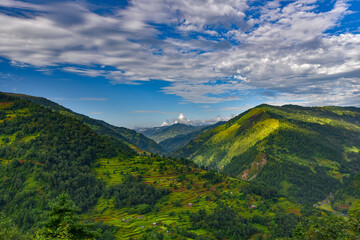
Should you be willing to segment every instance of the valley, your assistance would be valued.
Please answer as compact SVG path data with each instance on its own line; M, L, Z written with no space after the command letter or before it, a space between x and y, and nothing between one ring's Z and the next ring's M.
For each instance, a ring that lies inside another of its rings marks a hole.
M132 130L123 129L120 134L118 128L72 112L47 100L10 94L0 94L0 179L0 208L4 215L0 224L11 223L9 228L17 239L53 239L60 234L70 239L129 239L271 239L300 236L314 233L309 230L317 227L309 224L309 219L322 218L323 226L341 225L347 231L335 233L356 239L357 233L341 214L333 215L333 211L348 214L352 221L359 221L356 217L358 193L357 189L359 150L359 109L334 107L316 108L305 108L294 106L277 107L268 105L262 105L245 112L227 122L196 129L189 133L193 135L183 147L167 156L142 149L141 144L153 144L151 139L137 142L125 132L133 134ZM60 206L64 197L78 207L77 217L88 235L76 233L74 224L54 231L51 227L49 215L54 214L54 206ZM316 208L315 204L327 198L331 191L333 197ZM177 136L169 136L166 140L186 135L181 130ZM328 234L326 229L322 229L323 234Z

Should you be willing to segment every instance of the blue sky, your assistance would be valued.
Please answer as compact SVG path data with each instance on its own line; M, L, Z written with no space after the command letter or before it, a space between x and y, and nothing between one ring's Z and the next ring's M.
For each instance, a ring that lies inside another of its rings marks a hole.
M226 119L258 104L265 103L279 105L293 103L307 106L324 105L360 106L360 1L324 1L308 0L286 1L222 0L163 0L97 1L93 0L67 1L28 1L0 0L0 91L24 93L48 98L75 111L120 126L130 127L157 126L164 122L173 123L182 112L191 124L209 123Z

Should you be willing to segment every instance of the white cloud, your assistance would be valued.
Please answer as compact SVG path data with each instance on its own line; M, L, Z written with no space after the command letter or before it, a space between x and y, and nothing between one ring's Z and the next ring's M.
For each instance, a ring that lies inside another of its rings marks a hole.
M170 120L167 120L160 125L163 126L169 126L174 124L178 124L178 123L191 125L191 121L185 117L186 116L182 113L180 113L178 117Z
M79 2L71 2L40 4L9 0L2 0L0 6L10 9L0 14L0 29L0 56L7 58L14 64L24 66L48 67L61 68L65 71L92 77L105 77L116 83L136 84L153 79L167 81L171 84L162 90L168 94L174 94L189 102L200 103L214 103L238 99L258 89L277 92L275 96L283 99L320 104L332 102L340 104L359 105L357 94L360 83L360 32L345 32L341 34L332 35L327 31L338 26L345 15L350 14L348 1L338 0L328 12L317 11L318 2L314 0L302 0L285 2L269 1L263 6L250 6L252 1L238 0L154 0L150 2L146 0L132 0L127 7L119 9L112 15L100 15L92 11L86 4ZM27 12L22 16L6 14L13 9ZM259 19L246 15L249 10L259 13ZM174 34L169 37L161 26L172 29ZM103 66L99 71L95 66ZM114 70L106 70L108 65ZM272 97L268 96L270 102Z
M63 70L67 72L76 73L80 75L83 75L93 77L103 76L107 73L105 71L101 70L87 69L83 69L71 67L64 67Z
M227 117L223 117L219 115L217 117L209 119L201 120L193 120L189 119L182 113L181 112L177 118L169 119L165 121L160 125L163 126L171 126L171 125L180 123L183 124L195 126L200 126L211 125L221 121L227 121L236 116L234 115L232 115Z

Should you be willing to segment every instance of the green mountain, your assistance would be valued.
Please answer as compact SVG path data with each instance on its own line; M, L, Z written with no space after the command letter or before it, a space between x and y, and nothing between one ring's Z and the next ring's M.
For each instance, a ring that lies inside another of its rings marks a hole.
M231 176L247 180L262 181L277 188L277 190L296 201L304 203L314 203L327 198L330 192L334 193L341 188L346 180L359 170L360 128L360 109L352 107L304 107L289 105L279 107L267 105L261 105L243 113L224 124L202 134L181 149L175 152L173 156L185 157L200 165L217 169Z
M11 239L88 239L91 234L94 239L218 239L253 239L285 237L291 237L302 213L300 205L292 203L280 195L277 191L262 183L250 183L210 171L200 170L191 161L161 157L157 155L139 156L132 149L117 138L99 135L76 116L68 116L25 100L0 93L0 237L8 240L11 232Z
M81 114L76 113L71 110L64 107L45 98L40 97L36 97L22 94L6 93L5 94L27 100L51 109L64 115L68 116L73 117L87 124L92 129L99 134L114 137L119 139L123 142L128 144L139 151L143 150L154 153L164 154L165 152L156 142L133 130L128 129L123 127L117 127L109 124L101 120L97 120Z
M191 141L199 136L204 132L216 127L225 123L226 122L218 122L218 123L211 125L199 128L189 133L185 134L180 134L174 137L161 141L159 144L167 153L171 153L178 150L183 147Z
M173 138L180 135L185 135L191 133L204 127L205 126L193 126L180 123L178 123L168 126L156 127L152 128L138 129L137 131L141 133L147 137L152 139L158 143L159 143L168 139Z

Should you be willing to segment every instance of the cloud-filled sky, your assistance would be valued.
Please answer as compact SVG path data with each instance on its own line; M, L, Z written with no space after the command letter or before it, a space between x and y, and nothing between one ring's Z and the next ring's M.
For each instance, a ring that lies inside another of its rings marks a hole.
M264 102L273 104L330 105L360 106L360 1L332 0L263 1L245 0L184 0L74 1L42 1L0 0L0 91L17 92L46 97L78 112L95 117L116 125L130 127L159 125L167 119L174 119L182 112L192 121L227 117Z

